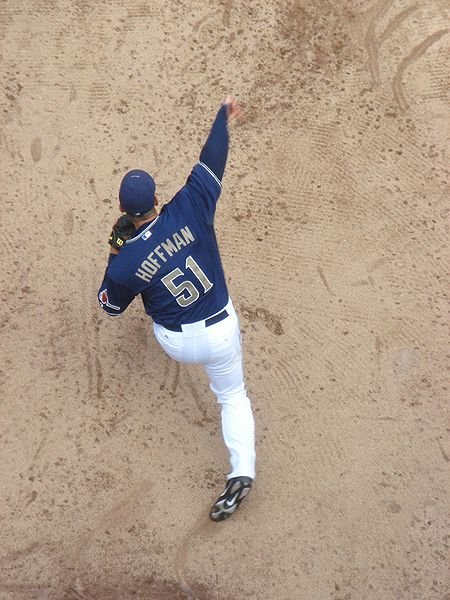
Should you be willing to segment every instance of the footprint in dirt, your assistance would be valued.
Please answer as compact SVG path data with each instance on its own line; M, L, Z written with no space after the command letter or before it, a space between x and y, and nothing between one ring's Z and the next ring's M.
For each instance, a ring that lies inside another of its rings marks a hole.
M242 316L251 322L261 321L274 335L280 336L284 334L284 330L280 319L275 315L266 309L260 307L252 308L245 305L240 306Z
M32 140L30 151L31 151L32 160L36 163L40 161L42 154L42 145L41 138L37 137Z

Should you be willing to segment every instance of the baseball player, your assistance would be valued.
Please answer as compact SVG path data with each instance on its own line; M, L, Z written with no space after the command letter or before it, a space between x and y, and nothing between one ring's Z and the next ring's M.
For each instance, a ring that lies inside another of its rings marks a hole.
M224 490L211 508L210 518L219 522L232 515L251 488L255 474L254 421L250 403L244 386L240 330L236 313L228 293L213 224L228 152L228 122L243 114L235 98L227 97L217 114L206 142L201 151L199 161L193 168L185 184L167 205L159 210L155 182L149 173L134 169L124 176L119 189L120 210L125 214L114 224L109 241L111 248L105 276L98 294L100 306L111 316L120 315L137 295L141 295L145 311L152 319L156 339L168 355L179 362L202 364L209 378L211 388L221 406L221 420L223 437L230 454L231 469Z

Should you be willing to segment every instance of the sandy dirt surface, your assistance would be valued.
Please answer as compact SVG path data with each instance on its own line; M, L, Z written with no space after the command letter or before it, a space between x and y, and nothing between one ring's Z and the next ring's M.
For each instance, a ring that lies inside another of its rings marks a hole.
M450 6L446 0L186 1L2 0L0 16L1 59L2 261L0 476L0 600L243 600L443 600L448 597L446 508L450 449L446 438L448 345L445 282L448 260L449 172ZM109 320L97 306L96 293L105 268L109 229L117 214L117 189L128 168L148 168L157 179L159 195L166 201L180 188L196 159L219 104L229 92L246 104L247 120L233 126L231 151L216 223L230 290L242 322L247 382L257 422L258 477L253 491L234 518L219 525L208 521L208 509L222 486L229 465L219 430L218 409L201 369L176 365L160 351L138 301L120 319Z

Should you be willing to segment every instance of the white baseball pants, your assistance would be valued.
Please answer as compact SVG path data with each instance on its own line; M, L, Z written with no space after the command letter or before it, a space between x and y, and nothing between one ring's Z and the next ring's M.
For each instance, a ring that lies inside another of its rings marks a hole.
M230 299L226 307L229 316L215 324L205 327L205 320L182 326L182 332L171 331L154 322L153 326L156 339L167 354L178 362L202 364L210 380L210 387L221 406L221 420L223 437L230 454L231 472L227 478L239 476L255 477L254 421L250 401L246 393L243 374L241 339L238 318Z

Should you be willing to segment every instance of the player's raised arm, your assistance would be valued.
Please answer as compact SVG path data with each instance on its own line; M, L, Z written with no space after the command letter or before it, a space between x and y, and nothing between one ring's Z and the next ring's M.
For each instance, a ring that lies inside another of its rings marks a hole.
M237 101L233 97L228 96L222 105L218 112L208 137L202 150L200 156L200 162L209 168L219 180L222 180L226 164L228 153L229 139L228 128L227 126L229 121L242 115L242 110Z

